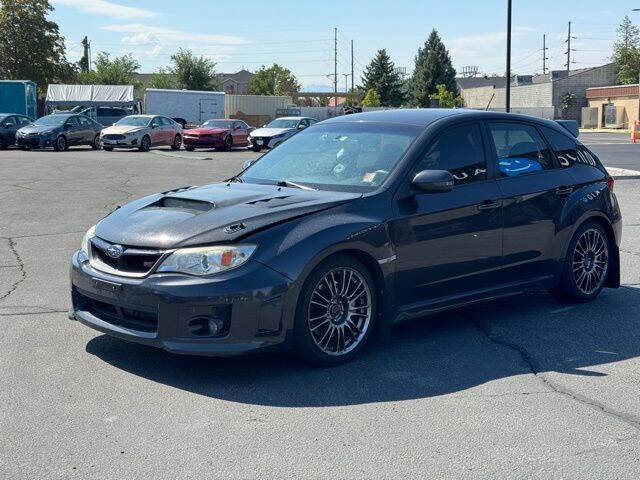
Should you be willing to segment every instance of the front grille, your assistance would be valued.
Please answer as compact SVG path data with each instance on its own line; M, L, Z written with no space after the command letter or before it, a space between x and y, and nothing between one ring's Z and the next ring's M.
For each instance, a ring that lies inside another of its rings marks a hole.
M97 237L91 238L91 263L93 267L99 270L108 271L104 266L124 275L141 277L147 275L166 252L161 250L143 249L132 247L123 247L124 250L121 256L114 258L108 254L108 248L114 245Z
M37 147L40 145L40 141L37 135L34 137L20 137L16 138L16 143L20 146Z
M88 297L78 292L78 299L81 304L77 307L87 311L97 318L111 324L134 330L152 333L157 332L157 313L150 310L146 311L130 308L126 308L111 304Z
M125 135L117 134L105 134L104 136L103 134L103 139L108 140L123 140L127 137Z

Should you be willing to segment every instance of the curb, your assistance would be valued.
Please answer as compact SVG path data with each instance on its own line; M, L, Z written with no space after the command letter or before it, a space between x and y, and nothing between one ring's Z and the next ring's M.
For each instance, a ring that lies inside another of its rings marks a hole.
M640 179L640 171L634 170L625 169L614 167L605 167L606 169L613 178L617 180L623 180L627 179L631 180L636 179Z

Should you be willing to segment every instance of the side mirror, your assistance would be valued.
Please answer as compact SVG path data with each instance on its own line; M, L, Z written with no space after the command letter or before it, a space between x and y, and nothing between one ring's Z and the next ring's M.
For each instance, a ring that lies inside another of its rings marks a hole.
M411 184L412 188L424 193L441 193L450 192L454 186L454 179L452 174L445 170L424 170L415 175Z
M306 126L302 124L298 125L297 128L298 130L302 130L302 129L306 128Z

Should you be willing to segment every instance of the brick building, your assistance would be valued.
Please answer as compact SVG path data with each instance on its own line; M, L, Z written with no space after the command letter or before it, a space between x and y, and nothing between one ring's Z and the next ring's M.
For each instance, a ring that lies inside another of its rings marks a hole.
M586 95L588 103L588 107L583 110L583 126L594 128L629 128L639 119L640 93L639 85L618 85L586 89Z

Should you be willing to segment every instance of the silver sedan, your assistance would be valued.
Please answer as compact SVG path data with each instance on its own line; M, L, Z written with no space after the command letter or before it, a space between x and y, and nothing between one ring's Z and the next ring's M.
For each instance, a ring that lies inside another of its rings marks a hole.
M131 115L121 119L113 125L102 130L100 140L104 150L111 151L115 148L136 148L141 151L148 151L151 147L170 146L172 150L180 149L182 142L182 126L169 118L164 116L142 115Z

